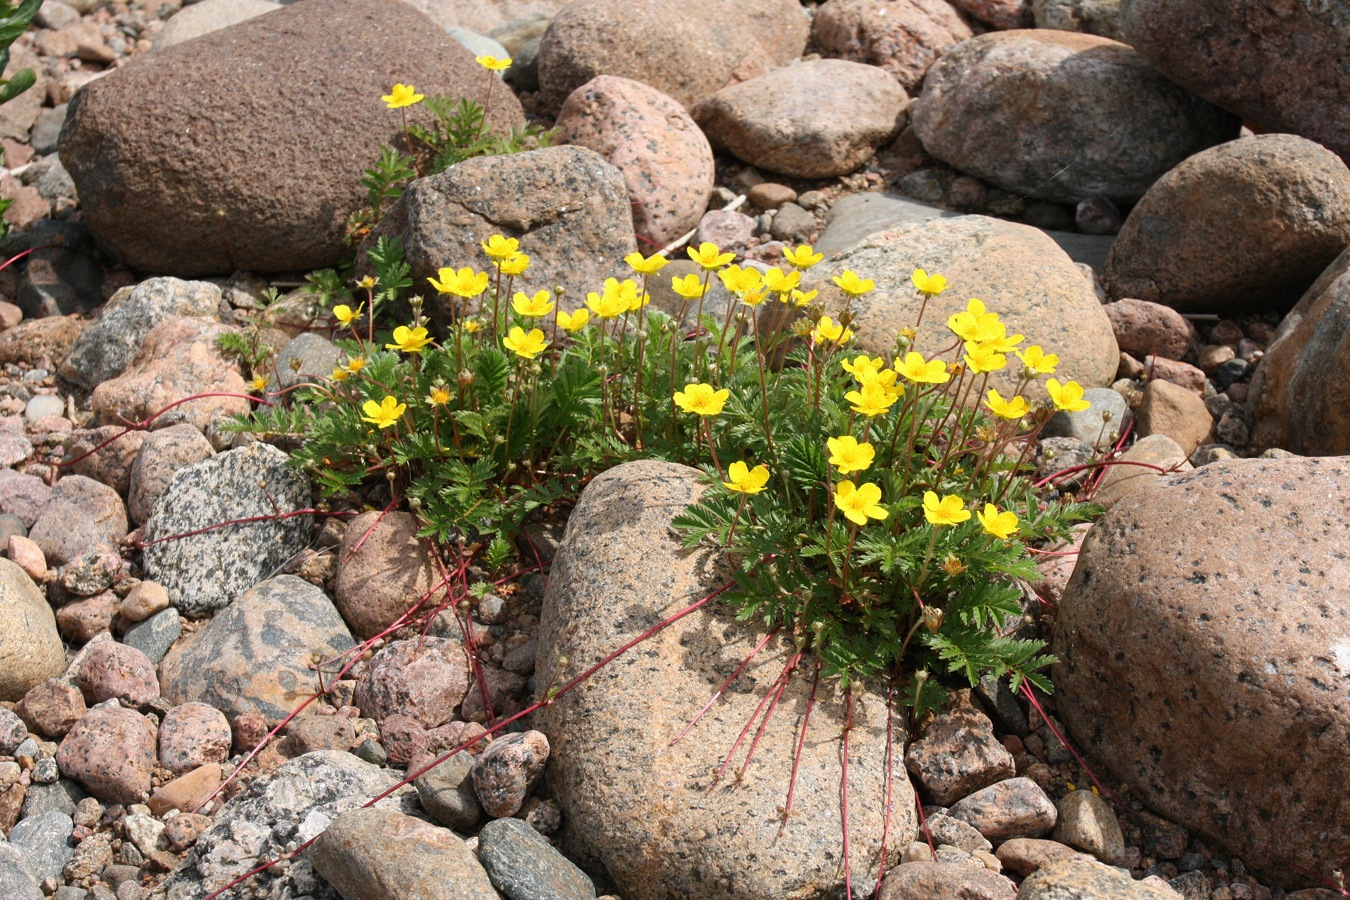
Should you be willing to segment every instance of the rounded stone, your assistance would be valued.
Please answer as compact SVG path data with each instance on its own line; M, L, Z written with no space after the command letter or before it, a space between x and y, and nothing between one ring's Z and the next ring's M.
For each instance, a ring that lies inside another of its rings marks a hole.
M144 802L149 797L155 753L155 728L147 718L132 710L117 708L92 709L72 728L60 745L56 757L61 773L82 785L91 794L108 803L130 804Z
M349 522L337 551L337 565L333 600L354 634L361 639L368 639L384 631L420 601L427 612L443 599L443 595L427 598L438 579L435 558L428 542L417 536L418 524L411 514L403 512L366 512Z
M97 704L114 698L126 705L137 707L146 705L159 696L160 688L154 665L141 650L113 641L104 641L88 647L76 673L76 683L91 704Z
M413 718L425 728L433 728L449 721L468 691L470 675L467 656L458 641L428 637L414 640L395 641L377 653L357 685L353 701L366 717L381 721L391 714L399 713Z
M43 593L17 564L7 559L0 559L0 700L19 701L32 688L65 670L65 654L55 617Z
M232 733L229 722L223 713L211 706L198 702L188 702L172 708L165 713L159 729L158 742L158 758L161 765L178 775L208 764L224 762L229 756L232 742Z
M820 5L812 21L812 39L828 56L881 67L890 73L906 91L917 91L927 70L939 57L973 34L970 26L947 0L908 0L898 3L887 0L830 0Z

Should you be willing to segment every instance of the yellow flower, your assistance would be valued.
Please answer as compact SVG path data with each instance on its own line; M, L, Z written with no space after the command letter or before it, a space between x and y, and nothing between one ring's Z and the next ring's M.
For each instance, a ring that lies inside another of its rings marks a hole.
M986 503L982 512L978 512L976 516L986 533L1005 541L1009 539L1018 529L1018 518L1013 512L1009 511L1000 512L994 504Z
M519 250L519 239L505 237L499 234L493 234L486 242L479 242L486 255L495 260L506 259L516 254Z
M501 273L510 276L517 276L523 273L530 265L530 257L526 254L522 252L517 252L496 262L497 267Z
M397 109L407 107L420 102L424 99L424 95L416 92L414 86L401 84L393 85L390 94L381 97L389 109Z
M888 390L881 384L874 382L863 385L858 391L851 391L845 394L845 399L850 403L853 410L866 416L872 417L886 413L896 401L899 395Z
M387 428L395 425L406 410L406 404L400 403L392 396L386 395L379 404L372 400L367 400L362 407L364 414L361 420L374 424L381 429Z
M361 317L363 307L363 303L354 310L346 304L339 304L333 308L333 313L340 323L345 326L349 326Z
M846 358L840 362L845 371L852 375L861 383L866 383L869 375L874 376L885 367L885 360L881 357L870 358L865 354L860 354L851 361Z
M631 298L616 290L612 290L607 287L602 293L591 292L587 294L586 306L601 319L611 319L616 318L629 311Z
M876 484L870 482L857 485L850 481L843 481L836 484L834 499L836 507L851 521L860 526L866 526L869 518L881 520L888 517L888 512L880 506L881 490Z
M898 374L911 381L917 383L941 384L951 380L944 361L937 359L929 361L924 359L923 355L914 351L907 353L902 362L898 363L895 367Z
M589 320L589 311L582 307L571 314L564 312L559 312L557 316L558 325L566 332L574 332L579 330L587 324Z
M916 268L911 275L912 282L919 293L928 297L938 296L947 286L947 281L944 276L937 274L931 275L921 268Z
M481 330L482 326L482 323L476 319L470 318L463 320L462 325L463 331L467 334L474 334Z
M655 254L644 258L640 252L635 251L624 257L624 261L638 274L649 275L655 274L667 264L669 260L660 254Z
M860 296L874 289L875 283L870 279L860 279L852 270L845 270L842 274L833 278L833 282L845 293L852 297Z
M756 291L760 286L763 278L758 270L751 268L743 268L737 265L730 265L718 272L719 278L729 292L739 295L744 295Z
M378 279L372 276L368 275L355 282L357 287L368 290L372 289L379 284Z
M537 328L531 330L528 334L519 326L511 327L508 336L502 339L503 346L507 349L512 351L519 357L526 359L533 359L549 345L542 330Z
M1037 345L1031 345L1024 351L1014 351L1027 369L1036 374L1053 374L1059 361L1057 354L1045 354L1042 348Z
M1022 334L1007 335L1005 326L1000 322L995 334L982 344L994 352L1003 353L1014 352L1016 345L1025 340Z
M348 379L351 373L346 369L342 367L336 367L330 375L330 380L337 382L342 382Z
M984 303L977 299L970 299L966 310L952 315L947 322L949 329L963 340L978 342L986 341L1002 336L1005 330L999 321L997 314L988 312Z
M875 452L873 445L867 442L860 443L849 434L840 437L827 439L827 446L830 452L829 463L837 468L840 473L845 475L866 470L873 463Z
M1014 420L1022 418L1030 412L1030 407L1025 399L1019 395L1014 397L1010 400L1004 400L997 390L991 389L987 396L986 405L996 416L1009 420Z
M251 390L261 392L265 390L269 380L265 377L260 375L261 376L255 376L250 383Z
M1061 386L1056 379L1051 378L1046 383L1047 391L1056 409L1062 411L1073 412L1082 411L1090 408L1091 403L1083 398L1084 390L1076 381L1069 381Z
M488 287L489 277L486 272L474 272L470 267L464 267L456 271L452 266L438 269L438 280L434 278L427 279L439 293L455 295L467 299L475 297L482 293Z
M801 271L795 269L789 273L784 273L776 268L768 270L763 277L765 288L781 295L788 295L799 287L801 280Z
M940 499L934 491L926 491L923 500L923 507L926 520L934 526L945 526L959 524L971 518L971 513L965 509L962 499L956 495L948 495Z
M823 254L814 252L812 245L803 244L793 249L783 247L783 253L789 264L798 269L807 269L823 260Z
M358 373L366 366L368 361L363 357L358 356L349 360L345 368L350 374L354 374Z
M512 58L499 58L489 55L475 57L475 61L481 66L492 71L501 71L507 69L512 63Z
M395 349L407 353L419 353L431 340L425 327L410 328L406 326L398 326L393 333L393 342L385 345L386 349Z
M722 482L728 490L739 493L754 494L761 492L765 487L769 478L769 471L765 465L757 465L751 470L744 461L732 462L727 471L730 481Z
M691 247L686 249L689 257L702 268L709 271L718 269L730 262L734 259L735 254L730 252L722 253L716 245L710 242L704 242L696 249Z
M801 307L806 305L815 299L818 295L818 290L814 289L804 292L800 290L792 290L790 298L780 296L780 301L785 302L790 302L797 307Z
M741 301L744 305L753 307L761 304L767 299L767 291L760 290L740 296Z
M830 342L842 345L850 340L854 334L852 330L844 327L841 323L836 323L828 316L822 316L812 333L812 339L817 343Z
M711 385L703 383L691 383L686 385L684 391L676 391L672 397L681 410L705 417L715 416L721 412L729 394L729 389L714 390Z
M705 288L701 279L697 274L690 273L684 276L677 276L672 278L671 287L676 294L687 299L699 299L705 294Z
M530 318L542 317L553 311L554 305L547 290L540 290L531 297L522 292L515 292L512 301L512 307L516 313L523 317Z
M425 401L432 407L444 406L449 403L452 396L452 392L448 386L443 384L436 384L431 389Z
M997 352L992 345L966 342L964 360L973 373L986 373L999 371L1006 367L1006 357L1003 353Z

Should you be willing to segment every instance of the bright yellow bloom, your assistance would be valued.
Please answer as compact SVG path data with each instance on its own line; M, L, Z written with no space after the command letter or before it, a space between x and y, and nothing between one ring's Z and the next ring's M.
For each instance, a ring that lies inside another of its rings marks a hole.
M904 388L903 384L897 384L898 373L893 369L888 368L874 371L866 369L862 370L860 375L854 376L861 386L865 386L869 384L878 384L889 393L897 397L903 394Z
M507 69L511 65L513 60L510 58L499 58L489 55L475 57L476 62L481 66L492 71L501 71Z
M640 252L635 251L624 257L624 261L638 274L647 275L657 274L670 260L658 253L644 258Z
M684 391L676 391L673 396L675 402L681 410L705 417L710 417L719 414L729 396L729 389L714 390L711 385L703 383L691 383L686 385Z
M416 92L414 86L401 84L393 85L390 94L381 97L389 109L397 109L407 107L420 102L424 99L424 95Z
M801 271L795 269L787 274L776 268L767 271L763 278L766 289L781 295L787 295L799 287L801 280Z
M916 268L911 275L912 282L919 293L928 297L935 297L947 288L947 281L944 276L937 274L931 275L921 268Z
M845 435L840 437L827 439L827 446L830 452L829 463L837 468L840 473L845 475L866 470L874 462L875 450L872 444L868 442L859 443L852 435Z
M530 257L522 252L517 252L508 257L498 260L496 264L501 273L510 276L519 276L530 266Z
M589 312L586 308L581 308L570 314L563 312L559 312L557 316L558 325L565 331L571 333L579 330L587 324L589 320Z
M379 404L372 400L367 400L362 407L364 414L362 420L373 424L382 429L395 425L406 410L406 404L400 403L392 396L386 395Z
M790 302L797 307L801 307L806 305L815 299L818 295L818 290L814 289L804 292L800 290L793 290L789 298L780 296L780 301L785 302Z
M766 299L769 293L765 290L761 289L741 296L740 299L744 305L753 307L762 304Z
M502 339L503 346L507 349L512 351L519 357L526 359L533 359L549 345L541 329L536 328L527 333L519 325L511 328L508 336Z
M432 407L444 406L449 403L452 396L452 392L448 386L443 384L437 384L432 387L425 401Z
M1025 351L1014 351L1026 368L1037 374L1053 374L1059 362L1057 354L1045 354L1042 348L1037 345L1028 346Z
M261 392L265 390L268 384L268 380L265 376L255 376L250 383L251 390Z
M1049 396L1057 410L1071 412L1083 411L1090 408L1091 403L1083 398L1084 390L1076 381L1069 381L1062 386L1056 379L1051 378L1047 381L1046 385Z
M363 303L354 310L346 304L339 304L333 308L334 315L342 325L349 326L360 318L363 310Z
M555 306L551 299L547 290L540 290L531 297L522 292L516 291L512 299L512 307L515 312L523 317L530 318L542 317L553 311Z
M728 490L739 493L754 494L761 492L765 487L769 478L769 471L765 465L757 465L751 470L744 461L734 462L728 467L727 474L730 480L722 483Z
M479 242L486 255L495 260L508 258L516 254L519 250L519 241L515 238L507 238L499 234L493 234L486 242Z
M367 275L355 282L357 287L368 290L373 289L379 283L377 278Z
M351 374L348 370L342 367L336 367L330 375L330 380L337 382L342 382L348 379Z
M606 281L605 287L602 293L590 292L587 296L586 304L600 319L611 319L619 317L629 311L635 292L631 294L618 288L617 280L611 278Z
M875 285L874 281L870 279L860 279L852 270L845 270L842 274L833 278L833 282L845 293L852 297L860 296L874 289Z
M1025 340L1022 334L1006 335L1006 327L1000 322L996 334L983 342L983 346L995 352L1002 353L1014 352L1016 345Z
M917 383L942 384L950 380L950 374L946 369L946 365L941 359L925 360L923 355L915 351L910 351L905 356L903 360L895 366L897 372L907 380Z
M807 269L823 260L823 254L814 252L812 245L803 244L793 249L783 247L783 253L789 264L798 269Z
M463 320L462 325L463 331L467 334L474 334L481 330L482 326L481 322L475 319L470 318Z
M990 389L985 405L998 417L1009 420L1016 420L1022 418L1030 412L1030 407L1025 398L1019 395L1014 397L1010 400L1005 400L996 389Z
M687 253L692 260L705 270L715 270L731 262L736 255L730 252L722 253L716 245L710 242L704 242L696 249L687 247Z
M438 280L434 278L427 279L439 293L455 295L467 299L480 295L488 287L489 277L486 272L474 272L470 267L464 267L456 271L452 266L438 269Z
M358 356L349 360L345 368L348 373L355 374L362 370L367 365L367 361L364 357Z
M753 268L743 268L737 265L729 265L718 272L718 277L729 292L739 295L747 294L755 291L760 288L763 278L760 272Z
M999 371L1006 367L1006 357L1003 353L997 352L992 345L966 342L964 360L972 372L979 374Z
M859 390L846 393L845 398L851 405L851 409L868 417L873 417L886 413L896 401L899 395L888 390L881 384L874 382L862 386Z
M923 500L923 507L926 520L934 526L946 526L959 524L971 518L971 513L965 509L963 500L958 495L948 495L940 499L934 491L926 491Z
M836 323L828 316L822 316L812 333L812 338L816 343L829 342L841 345L848 342L853 336L854 332L850 329L844 327L842 323Z
M676 294L687 299L700 299L706 291L702 279L696 274L691 273L684 276L677 276L672 278L671 287Z
M1013 512L1009 511L1000 512L994 504L986 503L982 512L977 512L976 517L986 533L1005 541L1009 539L1018 529L1018 518Z
M870 358L865 354L860 354L851 361L846 358L840 362L845 371L852 375L861 383L865 383L869 375L874 376L885 367L885 360L881 357Z
M393 342L385 345L386 349L394 349L407 353L419 353L431 340L425 327L410 328L406 326L398 326L393 333Z
M882 520L888 517L888 512L880 506L881 490L876 484L870 482L857 485L850 481L843 481L836 484L834 499L836 507L851 521L860 526L865 526L870 518Z
M997 314L988 312L984 303L977 299L970 299L966 310L952 315L947 322L949 329L963 340L978 342L987 341L1003 335L1006 329L1000 323Z

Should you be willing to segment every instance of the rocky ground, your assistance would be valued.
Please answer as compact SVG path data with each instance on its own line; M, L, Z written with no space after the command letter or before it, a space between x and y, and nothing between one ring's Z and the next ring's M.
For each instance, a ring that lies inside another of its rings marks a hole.
M670 743L759 640L712 606L680 622L537 714L484 734L657 620L716 588L726 575L656 539L693 488L690 469L637 462L598 477L565 523L530 526L541 563L467 609L442 609L442 572L409 513L317 508L310 481L285 465L285 453L220 427L250 401L225 395L172 405L196 393L247 394L249 375L216 348L219 334L239 330L279 349L269 388L329 372L338 355L322 312L298 290L264 315L266 287L295 288L305 270L338 263L355 176L399 125L376 98L396 81L488 102L494 124L557 123L560 147L465 164L415 185L378 231L402 238L418 281L443 264L472 265L476 242L502 229L520 235L538 285L588 291L636 246L649 252L692 233L761 266L777 263L786 244L809 240L827 254L818 281L849 267L877 280L875 298L857 306L859 346L881 350L916 311L902 286L916 265L944 273L956 288L933 306L981 297L1084 384L1092 409L1052 419L1034 458L1048 491L1090 497L1111 511L1069 547L1049 548L1027 612L1064 662L1038 707L991 680L915 731L887 733L884 696L859 696L851 735L848 863L854 895L890 898L1019 897L1331 898L1350 858L1343 785L1350 779L1350 609L1343 590L1350 423L1344 403L1350 282L1350 127L1341 102L1350 23L1335 7L1265 20L1264 4L1233 0L1217 20L1205 3L1138 0L754 0L304 1L280 8L269 0L47 0L11 62L38 71L38 86L0 109L0 195L11 200L0 287L0 896L196 900L316 837L313 846L223 897L839 897L843 892L838 697L814 711L787 828L778 828L808 685L794 683L735 786L710 780L788 655L770 645L683 742ZM502 87L463 50L516 58ZM1051 477L1115 451L1124 465ZM439 755L483 735L476 744L393 791ZM264 745L263 738L322 687L328 690ZM417 622L386 633L424 595Z

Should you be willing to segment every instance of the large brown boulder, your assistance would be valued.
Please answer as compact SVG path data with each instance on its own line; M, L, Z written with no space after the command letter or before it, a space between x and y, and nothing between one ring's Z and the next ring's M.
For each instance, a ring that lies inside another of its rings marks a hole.
M1161 303L1188 312L1212 312L1228 317L1243 311L1291 305L1350 242L1350 170L1335 154L1309 140L1285 133L1238 139L1195 154L1161 177L1132 210L1111 249L1103 281L1111 299L1134 298Z
M643 82L689 107L730 83L742 81L784 65L802 54L810 30L805 14L796 0L575 0L559 10L541 41L538 57L540 99L543 109L556 112L573 91L600 75L615 75Z
M1255 449L1279 448L1306 455L1350 455L1350 250L1344 251L1308 290L1283 321L1255 371L1249 396L1249 409L1252 415L1251 446Z
M916 91L928 69L946 50L973 36L971 28L953 6L944 0L829 0L820 6L812 22L812 39L828 56L877 66L891 73L906 91Z
M983 34L951 49L930 70L912 110L913 125L925 149L946 163L1018 194L1069 203L1093 196L1133 202L1164 173L1195 152L1236 137L1240 122L1233 116L1193 96L1152 68L1144 58L1124 44L1094 35L1038 30L1018 30Z
M1226 460L1164 479L1123 499L1091 530L1080 552L1077 568L1060 601L1053 648L1063 661L1053 672L1058 709L1076 742L1156 812L1184 826L1269 877L1290 885L1350 860L1350 808L1340 787L1350 782L1350 596L1344 588L1350 576L1343 537L1350 522L1350 467L1345 459Z
M562 842L573 860L608 872L624 897L634 900L674 897L771 897L792 900L837 895L842 889L840 733L845 721L843 699L822 683L801 749L791 818L780 832L780 819L798 746L799 726L811 692L810 675L799 671L783 691L743 778L737 778L749 737L718 786L712 778L792 653L791 641L781 637L764 648L685 738L671 744L763 636L715 601L646 639L536 714L535 724L550 740L549 784L563 812ZM643 460L616 467L592 480L575 508L552 571L540 623L537 684L560 686L616 649L725 583L731 574L724 561L704 551L683 551L667 530L672 517L697 497L699 474L686 466ZM852 885L873 884L882 847L887 733L885 695L857 694L849 745L848 806ZM896 860L917 832L912 789L896 756L886 858ZM897 721L894 738L897 754L905 739Z
M1350 161L1350 106L1344 100L1350 93L1350 68L1344 64L1350 56L1350 9L1344 2L1308 2L1304 0L1120 0L1121 24L1127 41L1163 73L1192 92L1271 131L1296 133L1320 143Z
M333 265L345 255L345 221L364 201L361 174L399 134L402 118L379 100L394 83L412 81L422 93L469 97L483 103L488 86L495 83L489 116L494 129L522 126L523 114L516 98L473 60L473 55L409 5L378 0L311 0L271 12L189 42L147 54L82 89L72 101L62 136L61 158L76 184L86 224L104 247L136 269L183 276L298 270ZM412 121L426 119L424 109L408 109Z

